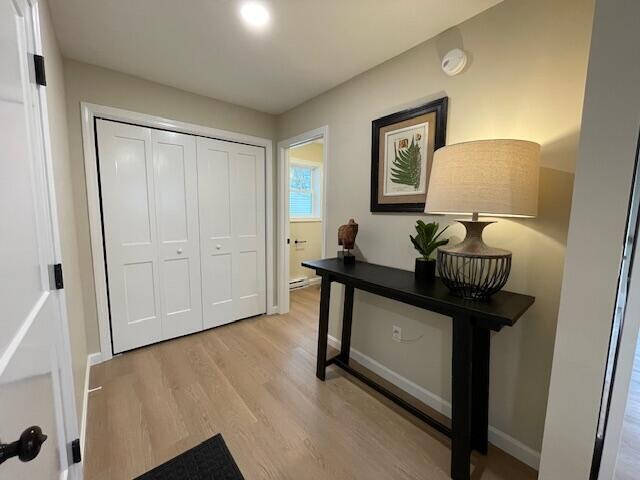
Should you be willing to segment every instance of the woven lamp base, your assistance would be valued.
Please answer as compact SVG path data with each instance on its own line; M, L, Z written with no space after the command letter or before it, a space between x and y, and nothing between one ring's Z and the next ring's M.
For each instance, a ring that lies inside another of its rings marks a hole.
M512 255L509 251L487 246L482 239L482 230L494 221L476 221L459 220L466 228L467 234L464 240L459 244L449 247L439 247L437 255L439 274L443 282L451 291L456 296L472 300L486 300L505 286L510 274Z

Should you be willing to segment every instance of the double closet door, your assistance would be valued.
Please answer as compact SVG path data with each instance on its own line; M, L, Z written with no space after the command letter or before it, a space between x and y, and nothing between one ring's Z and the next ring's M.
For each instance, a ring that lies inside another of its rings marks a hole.
M98 119L96 128L112 342L115 353L203 330L266 312L265 231L265 180L263 148Z

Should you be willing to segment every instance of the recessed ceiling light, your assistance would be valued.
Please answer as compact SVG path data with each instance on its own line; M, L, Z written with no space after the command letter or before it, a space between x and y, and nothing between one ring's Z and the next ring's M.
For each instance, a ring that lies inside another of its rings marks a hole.
M240 12L243 19L249 26L256 28L263 28L270 22L270 14L263 4L256 2L247 2L242 5Z

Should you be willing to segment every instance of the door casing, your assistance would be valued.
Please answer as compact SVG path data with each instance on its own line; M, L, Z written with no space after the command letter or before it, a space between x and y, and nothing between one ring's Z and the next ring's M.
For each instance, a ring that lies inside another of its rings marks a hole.
M100 358L96 360L96 364L113 358L112 352L105 264L99 189L97 155L95 144L95 121L99 118L166 130L257 146L265 148L266 244L266 270L267 314L277 313L278 309L274 295L275 282L274 267L274 241L273 162L272 157L273 141L270 139L217 129L102 105L81 102L81 114L85 177L87 192L91 247L100 343Z
M277 187L278 191L277 212L278 223L277 242L278 261L277 272L277 286L279 313L284 314L289 312L289 290L290 246L286 241L290 238L289 213L289 165L288 150L292 147L301 145L322 138L324 143L323 153L322 198L321 216L322 226L322 257L326 259L327 217L327 181L329 173L329 127L326 125L278 142L278 154Z

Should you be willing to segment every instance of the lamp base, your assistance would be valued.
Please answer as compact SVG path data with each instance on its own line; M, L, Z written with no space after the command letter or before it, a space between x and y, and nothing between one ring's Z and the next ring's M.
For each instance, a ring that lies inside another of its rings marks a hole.
M454 295L467 299L476 300L485 300L498 291L505 285L510 273L512 254L507 250L491 247L485 244L482 238L482 232L485 227L496 221L457 220L465 226L467 233L465 239L459 244L449 247L440 247L437 254L438 262L438 268L441 279Z

